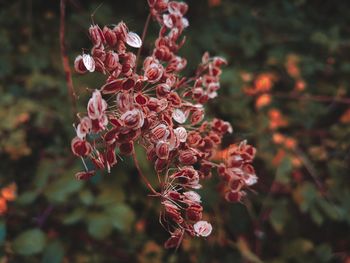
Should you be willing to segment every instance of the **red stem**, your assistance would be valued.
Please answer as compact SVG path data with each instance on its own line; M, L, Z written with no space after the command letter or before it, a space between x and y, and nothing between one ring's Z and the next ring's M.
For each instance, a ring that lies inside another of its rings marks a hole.
M159 196L159 194L152 186L144 174L143 174L137 159L136 155L135 148L134 148L132 153L135 165L137 169L139 174L143 180L146 185L149 189L154 195Z
M346 104L350 104L350 98L335 97L320 95L307 95L301 96L297 94L293 94L277 93L272 93L271 95L275 97L290 99L302 100L306 100L322 102L332 102Z
M65 12L66 6L65 4L66 0L61 0L60 3L60 33L59 38L60 36L60 42L61 56L63 68L65 73L65 77L67 86L68 94L70 98L72 111L73 113L73 118L75 118L77 112L76 101L76 96L72 79L72 75L66 50L65 37Z
M136 68L138 64L138 60L141 54L142 49L144 45L145 36L146 36L150 21L151 17L151 12L147 17L143 30L142 37L141 36L142 43L141 47L138 50L136 58Z

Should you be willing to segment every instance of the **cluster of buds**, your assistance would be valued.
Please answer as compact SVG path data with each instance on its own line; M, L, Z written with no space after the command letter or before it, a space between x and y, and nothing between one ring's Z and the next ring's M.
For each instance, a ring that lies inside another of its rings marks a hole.
M94 90L88 103L86 116L79 115L80 120L76 127L76 135L71 144L72 152L84 161L89 160L96 169L79 172L75 176L80 180L92 177L97 169L106 169L110 172L111 167L117 164L117 155L133 155L136 162L134 146L139 145L146 150L148 160L153 163L160 182L158 191L150 184L145 176L141 174L151 192L162 200L161 225L170 233L170 237L165 243L166 248L178 247L184 235L208 237L212 230L211 224L202 219L203 209L200 196L195 190L201 188L200 179L209 178L214 168L218 168L221 174L230 175L233 180L238 179L250 186L257 180L250 164L255 154L255 149L245 144L238 145L223 165L212 161L224 135L233 131L230 123L217 119L204 122L204 103L217 96L221 67L227 63L223 58L210 56L205 53L195 75L189 78L179 75L188 62L176 53L185 42L185 38L180 39L182 33L189 24L185 17L188 7L186 3L166 0L148 0L151 17L160 24L160 32L151 55L143 59L142 70L137 71L138 57L132 52L127 50L127 46L134 48L142 48L142 41L136 33L130 32L125 24L121 22L113 28L106 27L102 29L97 25L90 26L89 33L93 46L90 54L79 55L74 62L77 73L98 72L106 76L105 83L98 89ZM223 166L226 172L221 172Z
M221 177L223 181L222 188L224 195L226 200L230 202L239 202L246 195L244 190L255 184L257 182L257 178L252 162L254 158L256 153L256 149L252 146L247 144L245 140L239 144L233 144L227 149L225 159L226 161L218 166L218 173Z

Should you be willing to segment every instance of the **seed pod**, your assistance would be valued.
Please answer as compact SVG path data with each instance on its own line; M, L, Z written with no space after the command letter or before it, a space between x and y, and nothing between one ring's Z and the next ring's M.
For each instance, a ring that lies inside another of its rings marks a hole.
M111 29L106 26L103 29L103 33L107 44L111 47L114 47L117 43L117 39L118 41L116 33Z

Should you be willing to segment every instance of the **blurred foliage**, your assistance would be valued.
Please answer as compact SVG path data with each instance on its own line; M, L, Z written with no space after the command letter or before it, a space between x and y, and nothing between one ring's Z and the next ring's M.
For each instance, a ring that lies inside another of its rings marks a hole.
M70 154L70 139L74 133L59 49L59 1L30 1L18 0L1 3L0 14L0 143L0 188L4 188L14 181L17 186L17 199L11 200L2 192L0 208L0 230L1 262L250 262L350 262L350 181L349 177L350 147L350 105L336 98L350 97L350 28L349 1L284 0L272 1L188 0L190 26L186 33L189 38L181 53L189 59L188 73L193 71L205 49L212 54L225 56L230 62L224 72L220 96L208 107L208 115L220 117L232 123L236 132L224 142L226 146L234 142L246 139L258 148L258 159L255 164L260 181L243 204L228 204L217 195L215 178L207 182L202 194L207 217L216 229L207 240L184 241L182 246L176 253L162 249L166 234L158 223L158 202L147 196L147 190L140 181L130 159L120 162L110 175L100 174L87 182L75 181L74 174L82 165ZM91 22L90 15L95 11L95 23L112 24L124 20L133 31L141 33L148 9L145 1L102 1L95 1L68 0L66 23L68 51L71 63L82 47L88 47L87 29ZM79 99L78 103L82 110L88 96L87 88L98 88L99 80L91 76L73 76ZM264 86L266 80L270 87L263 100L247 94L247 90ZM157 28L151 25L143 54L149 54ZM157 180L143 155L139 155L142 167L152 180ZM259 85L259 76L270 76Z

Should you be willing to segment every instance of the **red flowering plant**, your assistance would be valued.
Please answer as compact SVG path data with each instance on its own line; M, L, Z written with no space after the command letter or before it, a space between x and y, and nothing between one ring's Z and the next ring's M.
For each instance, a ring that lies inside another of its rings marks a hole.
M223 183L222 194L228 201L237 202L245 195L245 189L258 181L252 164L256 149L245 142L230 146L223 163L216 162L214 157L221 144L222 137L227 133L231 133L232 129L229 123L215 118L209 122L204 120L204 104L216 97L220 84L221 67L227 62L221 57L211 57L205 52L193 78L179 75L186 66L186 59L177 55L178 51L185 42L185 38L180 37L189 24L184 16L188 8L187 3L164 0L148 0L150 16L161 25L159 35L155 42L153 53L144 59L141 71L137 67L140 51L136 54L127 47L141 49L143 40L137 34L129 31L125 23L121 22L112 28L106 26L101 29L98 25L92 25L89 29L89 34L93 47L90 53L79 55L75 61L75 70L80 74L97 72L106 76L105 83L98 89L94 90L87 106L87 115L83 117L79 114L80 121L76 127L76 137L72 139L71 147L74 154L84 160L89 159L94 165L95 169L107 169L110 173L110 168L117 164L117 155L132 155L141 177L154 196L159 197L162 207L160 215L160 223L170 233L170 237L165 243L166 248L178 247L185 235L207 237L212 231L211 224L202 220L201 196L194 190L201 188L200 180L211 177L213 168L217 169ZM149 161L153 163L155 171L159 179L159 187L152 186L140 170L135 155L135 144L145 149ZM76 173L76 178L80 180L88 179L95 175L95 170L87 170Z

